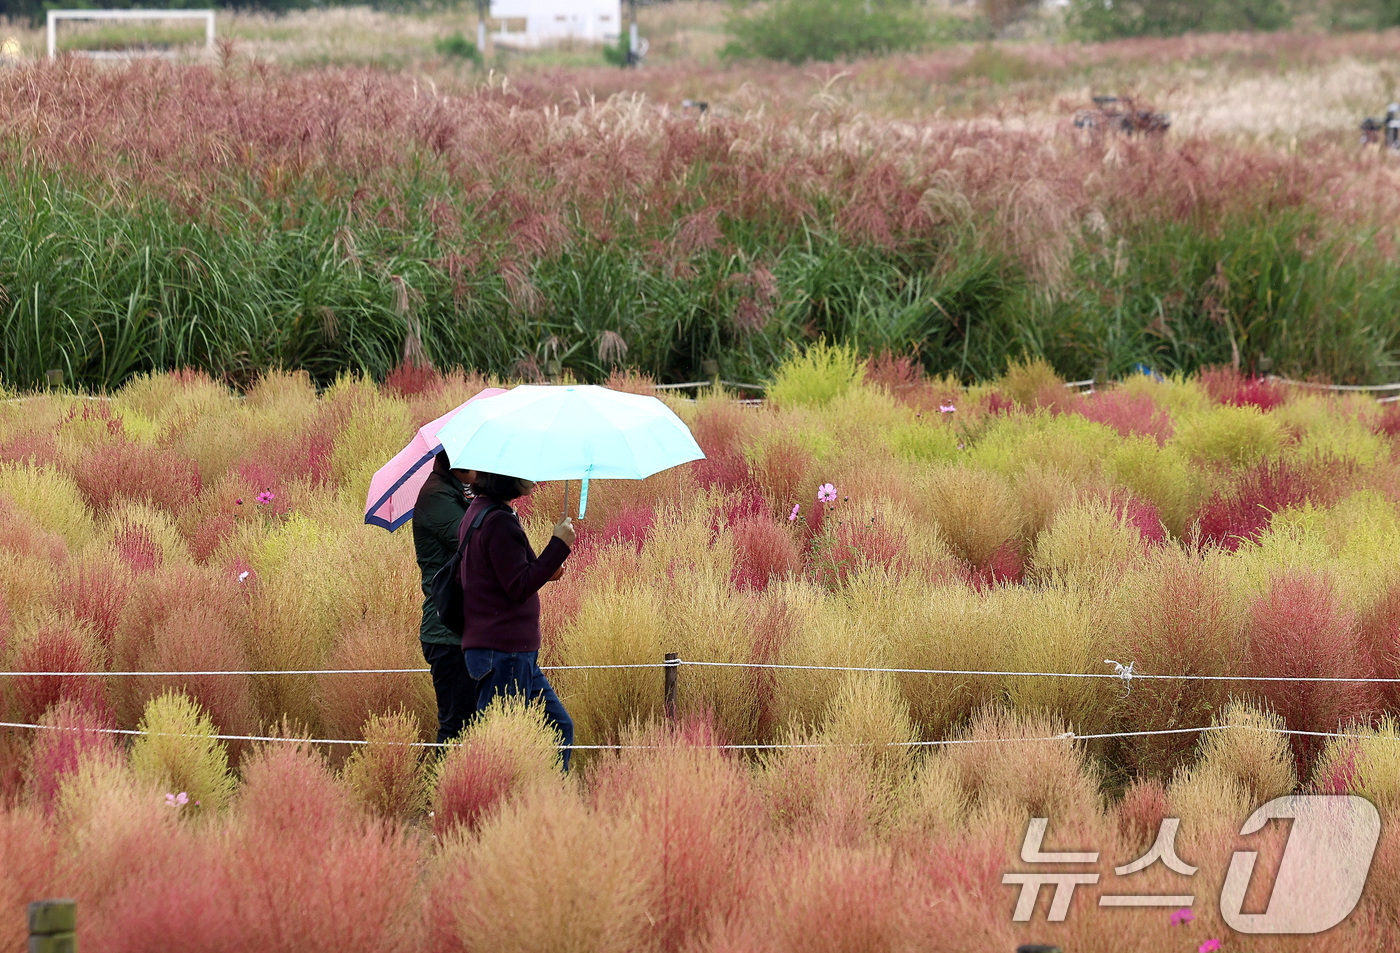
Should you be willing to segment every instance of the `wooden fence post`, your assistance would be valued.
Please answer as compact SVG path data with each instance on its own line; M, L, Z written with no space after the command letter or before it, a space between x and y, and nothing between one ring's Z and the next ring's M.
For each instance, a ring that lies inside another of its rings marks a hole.
M31 902L28 906L29 935L28 953L76 953L76 902L71 899L53 899Z
M675 653L666 653L665 658L666 664L664 668L665 681L664 686L664 707L667 718L674 722L676 718L676 703L679 667L679 655Z

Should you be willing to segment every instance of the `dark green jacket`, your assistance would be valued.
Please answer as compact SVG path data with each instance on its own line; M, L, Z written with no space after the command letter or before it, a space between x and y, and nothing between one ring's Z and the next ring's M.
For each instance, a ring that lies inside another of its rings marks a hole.
M461 637L448 631L440 622L430 594L433 577L456 552L459 525L470 503L462 483L453 475L441 455L434 461L433 470L416 499L412 523L416 556L422 578L421 584L424 597L420 638L423 642L440 644L461 645Z

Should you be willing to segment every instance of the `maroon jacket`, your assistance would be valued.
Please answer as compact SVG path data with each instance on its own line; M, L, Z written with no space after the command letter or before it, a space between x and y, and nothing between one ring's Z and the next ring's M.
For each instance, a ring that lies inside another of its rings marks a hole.
M537 558L513 509L499 508L487 516L475 532L461 562L460 579L464 594L463 649L488 649L501 652L536 652L541 644L539 591L570 555L569 547L555 536ZM478 496L469 507L458 529L459 546L479 512L494 501Z

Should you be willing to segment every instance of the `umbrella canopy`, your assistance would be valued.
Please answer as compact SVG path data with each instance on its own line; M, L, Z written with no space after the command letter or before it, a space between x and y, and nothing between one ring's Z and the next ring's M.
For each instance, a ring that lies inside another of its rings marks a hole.
M687 427L664 403L653 397L624 393L593 385L521 385L502 395L468 406L436 434L456 466L541 481L579 479L584 481L580 497L580 518L585 514L589 478L638 479L704 456Z
M408 445L375 474L371 481L366 506L365 523L382 527L392 532L411 519L417 497L431 471L430 463L442 447L437 435L443 427L473 402L507 393L504 388L487 388L457 407L420 428Z

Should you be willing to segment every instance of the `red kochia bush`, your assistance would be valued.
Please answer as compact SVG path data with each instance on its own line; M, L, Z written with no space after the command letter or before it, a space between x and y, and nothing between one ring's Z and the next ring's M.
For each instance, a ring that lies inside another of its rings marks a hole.
M1195 517L1203 543L1213 543L1233 552L1244 540L1258 541L1271 523L1273 516L1281 510L1311 501L1316 504L1327 504L1339 498L1356 480L1354 466L1340 461L1315 461L1304 466L1266 461L1241 475L1234 485L1218 492L1198 510Z
M1150 546L1163 544L1166 539L1166 531L1160 517L1160 512L1156 506L1135 496L1129 496L1125 499L1115 502L1115 506L1122 514L1126 522L1138 529L1145 544Z
M1116 388L1097 392L1091 397L1077 402L1069 408L1072 412L1115 429L1124 437L1139 435L1153 438L1161 446L1174 434L1174 426L1169 412L1155 403L1149 395Z
M157 543L146 529L138 525L125 524L118 528L113 537L113 546L124 563L135 572L148 572L159 568L163 562L163 552Z
M46 810L50 809L64 778L77 768L80 758L105 755L115 759L120 756L116 736L104 730L116 727L110 717L71 700L63 700L44 713L39 723L50 728L37 731L31 749L31 758L26 774L28 792L32 802Z
M766 817L746 763L714 747L722 742L708 718L691 715L675 728L651 726L626 740L642 747L603 756L589 771L589 796L596 810L625 812L635 808L641 820L643 837L657 848L650 853L651 877L660 882L659 905L653 912L655 948L665 952L704 948L710 929L737 914L749 896L763 850Z
M1018 585L1024 582L1026 573L1026 556L1020 544L1013 540L1005 543L994 552L983 565L970 567L967 571L967 577L969 584L979 591L1003 585Z
M1284 384L1261 377L1248 377L1229 367L1218 366L1205 368L1200 372L1199 381L1208 394L1218 402L1238 406L1254 406L1265 412L1287 400L1287 388Z
M439 392L446 382L441 373L429 365L420 365L406 360L389 372L383 383L383 389L386 394L403 398Z
M809 557L809 565L813 578L825 585L834 586L844 584L851 576L868 567L882 567L888 569L902 569L906 565L904 540L884 524L873 519L866 521L842 520L829 537L814 545Z
M1386 591L1362 620L1361 627L1363 644L1375 663L1378 676L1400 680L1400 582L1392 582ZM1400 708L1400 682L1379 685L1387 709Z
M655 512L651 507L641 506L628 506L621 509L606 523L599 534L599 545L620 542L631 543L639 552L655 521Z
M1274 677L1366 677L1375 675L1368 652L1364 648L1356 616L1345 606L1330 580L1310 572L1296 570L1280 574L1272 582L1269 589L1252 607L1249 624L1247 663L1249 674ZM1291 729L1321 732L1334 731L1352 721L1367 721L1379 707L1380 699L1374 684L1361 683L1264 682L1249 686L1280 714ZM1291 736L1301 778L1323 739Z
M730 530L735 544L735 559L730 578L735 588L761 590L766 588L772 578L798 572L803 564L793 533L767 515L749 515L731 524Z
M18 646L13 663L15 671L40 672L90 672L100 670L90 639L70 622L60 619L44 625ZM67 700L92 711L106 712L102 678L82 675L25 675L12 678L12 704L18 717L30 723L55 704Z
M92 506L101 512L122 499L138 500L162 508L175 515L194 502L201 489L201 478L197 467L193 461L175 452L131 442L118 434L117 438L86 447L72 464L72 475L79 488Z
M62 581L59 598L60 606L69 610L77 621L87 624L105 651L110 651L111 645L133 587L133 576L127 566L113 560L101 556L84 560L75 572L68 573Z

